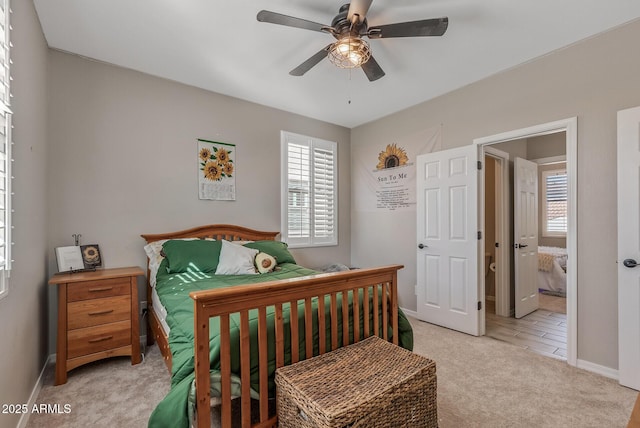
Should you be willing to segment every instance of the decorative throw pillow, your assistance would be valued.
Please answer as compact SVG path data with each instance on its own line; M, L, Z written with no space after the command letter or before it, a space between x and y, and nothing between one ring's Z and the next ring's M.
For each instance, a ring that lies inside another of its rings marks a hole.
M169 273L178 273L190 271L211 272L215 272L218 265L222 245L221 241L207 240L198 239L196 240L169 240L163 244L162 250L168 262Z
M261 252L256 255L255 264L259 273L263 274L264 273L272 272L275 268L277 264L276 259L272 256L263 252Z
M215 274L218 275L230 275L253 274L257 274L254 262L255 258L258 253L258 250L234 244L226 240L222 240L222 248L220 254L219 262Z
M272 256L276 259L278 264L285 263L290 263L297 264L292 254L288 250L288 245L285 243L280 241L264 240L244 244L245 247L252 248L256 249L260 251L268 254Z

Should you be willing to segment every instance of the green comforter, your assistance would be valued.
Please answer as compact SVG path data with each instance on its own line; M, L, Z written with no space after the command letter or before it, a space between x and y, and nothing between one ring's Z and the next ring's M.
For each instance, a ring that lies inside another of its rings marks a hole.
M318 272L293 264L285 263L280 265L280 269L272 273L257 275L223 275L218 276L211 274L158 274L156 289L163 306L168 309L169 314L166 319L170 329L169 340L172 356L171 390L162 402L156 407L149 420L149 427L155 428L164 427L189 427L189 394L193 395L194 363L193 300L188 296L191 291L219 288L316 274ZM212 390L212 396L219 390L219 327L218 318L211 318L210 323L210 347ZM257 351L257 337L253 333L257 328L257 311L250 311L250 326L252 331L251 380L252 388L258 391L258 360ZM231 318L232 364L232 373L240 374L239 360L233 354L239 355L239 315L234 313ZM399 344L403 347L411 350L413 346L413 335L410 324L403 313L399 310ZM270 395L274 393L273 374L275 370L275 348L274 341L270 339L268 353L270 379L269 384ZM305 357L304 326L304 302L302 301L298 311L300 328L299 353L301 360ZM283 305L285 337L289 337L289 305ZM318 342L317 319L315 316L313 321L314 347L314 355L318 352ZM267 311L268 331L273 335L273 308ZM285 363L290 364L290 343L285 340ZM330 326L329 303L327 299L327 330ZM338 324L338 331L342 331L341 323L342 317L339 309ZM327 334L327 349L331 349L330 344L330 335ZM341 307L341 293L338 293L338 306ZM339 334L339 346L342 346L342 334ZM348 303L352 304L351 294ZM351 335L354 326L350 325ZM360 320L361 327L364 320Z

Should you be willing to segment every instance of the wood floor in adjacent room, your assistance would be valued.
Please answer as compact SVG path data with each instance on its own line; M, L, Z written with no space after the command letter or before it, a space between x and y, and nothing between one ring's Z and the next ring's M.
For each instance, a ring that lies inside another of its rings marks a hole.
M493 338L513 344L540 354L562 360L566 360L567 350L566 342L567 338L566 309L561 313L563 297L561 301L553 302L558 313L548 310L549 306L545 304L545 309L540 309L520 319L497 316L489 303L494 302L487 302L486 321L486 335Z

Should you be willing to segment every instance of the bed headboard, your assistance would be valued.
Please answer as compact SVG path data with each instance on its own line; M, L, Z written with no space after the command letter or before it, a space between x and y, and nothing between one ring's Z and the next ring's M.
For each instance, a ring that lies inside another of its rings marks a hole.
M194 238L210 238L219 240L224 239L229 241L246 240L274 240L280 232L268 232L255 230L240 226L224 224L213 224L193 228L175 232L171 232L159 234L142 234L141 236L145 239L147 243L165 239Z
M203 239L207 238L219 240L236 241L245 241L274 240L278 236L280 232L272 232L260 231L236 225L222 224L212 224L179 231L159 234L142 234L141 237L145 239L147 243L168 239L195 238ZM149 274L150 276L149 261L147 258L147 276L148 300L148 305L151 304L150 288Z

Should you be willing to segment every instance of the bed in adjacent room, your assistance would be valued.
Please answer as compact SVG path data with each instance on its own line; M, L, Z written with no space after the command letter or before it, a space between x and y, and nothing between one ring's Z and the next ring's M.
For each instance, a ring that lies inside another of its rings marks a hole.
M148 297L151 329L171 373L171 391L155 410L150 420L150 426L188 427L191 420L199 426L209 426L210 396L220 396L221 426L231 426L231 397L240 396L242 426L252 421L260 426L273 426L277 423L269 404L274 395L273 376L276 368L318 355L376 334L410 350L413 344L411 326L397 306L397 271L400 265L331 273L320 273L298 265L284 243L275 240L277 233L257 231L236 226L213 225L168 234L144 235L149 263L148 276L149 280ZM251 397L257 405L257 410L251 411Z
M566 280L567 252L566 248L543 246L538 246L538 287L541 292L545 292L562 296L566 294L567 285Z

